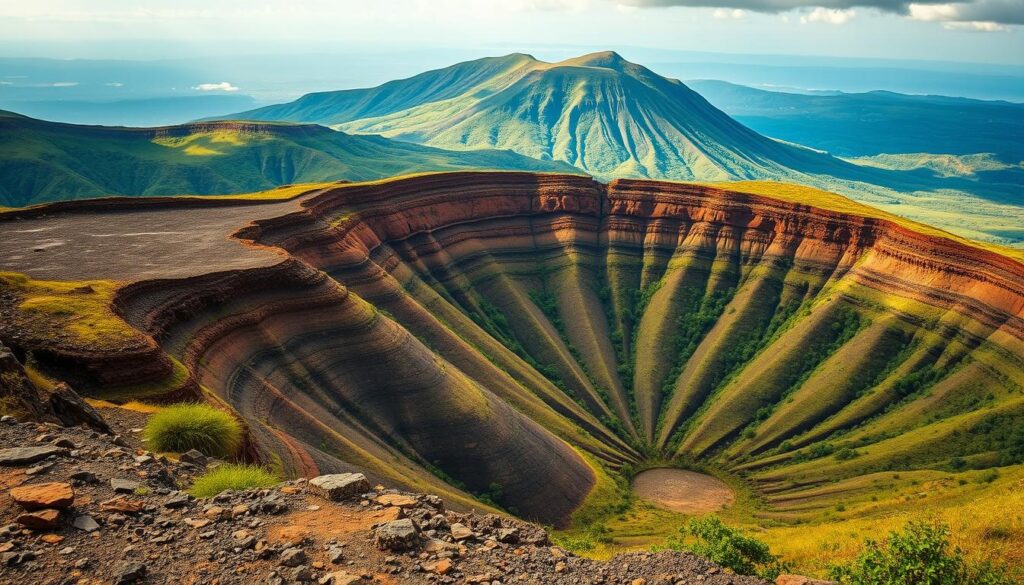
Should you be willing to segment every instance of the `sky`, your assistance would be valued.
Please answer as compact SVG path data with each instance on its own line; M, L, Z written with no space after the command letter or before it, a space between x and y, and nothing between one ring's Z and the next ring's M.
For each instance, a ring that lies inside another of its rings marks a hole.
M0 0L0 57L25 57L154 59L183 56L273 53L329 52L333 49L459 48L496 54L517 50L542 53L547 46L644 47L666 50L929 60L1024 65L1024 0L967 0L963 2L884 0L229 0Z

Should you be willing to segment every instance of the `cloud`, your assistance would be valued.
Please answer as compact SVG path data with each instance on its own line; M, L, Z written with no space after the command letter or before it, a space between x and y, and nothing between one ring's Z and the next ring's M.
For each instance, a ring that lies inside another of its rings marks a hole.
M937 3L926 2L909 4L907 10L910 17L917 20L951 23L963 23L967 26L947 26L947 28L973 28L979 30L1000 29L1000 25L1024 25L1024 3L1020 0L970 0L972 1Z
M227 82L222 82L218 83L204 83L193 87L192 89L205 92L212 91L234 92L239 90L239 88Z
M971 20L971 22L965 23L943 23L942 27L951 31L970 31L976 33L1004 33L1010 30L1010 27L996 23L980 23L975 20Z
M965 0L950 2L945 0L820 0L618 0L623 3L640 7L667 7L671 6L742 10L766 13L780 13L795 10L811 10L803 17L808 21L833 22L844 17L834 14L828 15L817 11L822 10L845 12L855 8L869 8L910 17L910 19L948 23L946 28L968 28L976 30L1002 30L1003 25L1024 25L1024 0Z
M804 24L819 22L836 25L842 25L854 18L856 14L854 10L850 9L836 9L817 7L808 14L801 16L800 21Z
M79 85L79 83L77 82L56 82L49 85L52 87L73 87Z
M731 19L741 19L746 17L746 11L742 9L731 9L719 8L714 10L713 14L713 18L722 20Z
M965 30L975 32L1005 32L1009 30L1009 26L993 22L988 22L971 21L967 22L947 22L943 24L944 28L951 30Z
M119 82L110 82L105 84L106 86L111 87L123 87L124 85L123 83Z

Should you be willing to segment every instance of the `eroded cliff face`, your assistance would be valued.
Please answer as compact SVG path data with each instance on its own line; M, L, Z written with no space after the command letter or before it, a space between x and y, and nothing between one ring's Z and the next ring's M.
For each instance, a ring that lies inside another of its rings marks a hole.
M297 475L359 468L375 479L443 493L458 504L473 505L469 494L483 495L526 517L560 524L608 479L606 470L654 456L686 456L742 472L776 503L780 517L807 491L827 481L848 481L884 469L918 469L966 458L971 465L990 466L1020 455L1002 429L1024 421L1024 267L1014 259L893 223L709 187L629 180L603 185L582 177L509 173L453 173L325 189L246 225L236 211L220 225L234 256L159 248L175 260L175 278L135 278L126 263L116 302L119 314L185 374L159 388L169 394L207 391L238 412L250 426L252 455ZM821 457L844 448L856 452L851 458ZM112 222L127 221L124 213L105 211ZM57 371L61 360L43 360L42 367ZM119 385L95 380L95 392Z

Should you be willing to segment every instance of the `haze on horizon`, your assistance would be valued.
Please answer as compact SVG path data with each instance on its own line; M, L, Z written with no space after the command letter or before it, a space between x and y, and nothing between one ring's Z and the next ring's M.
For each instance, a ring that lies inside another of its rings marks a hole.
M560 47L618 49L641 47L663 50L949 61L1024 66L1024 0L918 0L460 0L390 0L386 2L307 0L300 2L269 0L255 4L234 0L213 3L196 0L148 0L127 5L117 0L41 0L31 3L3 1L0 12L0 56L115 59L161 59L214 55L439 49L455 48L478 55L530 50L542 59L568 56Z

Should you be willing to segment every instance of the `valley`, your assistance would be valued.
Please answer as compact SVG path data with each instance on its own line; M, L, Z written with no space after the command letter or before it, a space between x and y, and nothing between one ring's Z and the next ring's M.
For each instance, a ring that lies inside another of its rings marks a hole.
M2 214L0 254L0 338L39 380L65 380L85 396L113 400L206 400L236 414L247 426L246 456L289 477L358 470L375 482L442 495L454 507L504 511L566 529L562 537L599 556L607 545L643 548L664 541L680 516L638 502L628 487L650 467L677 467L719 475L734 498L721 517L756 531L804 569L819 573L863 536L925 512L948 518L966 504L976 521L957 540L975 559L1021 560L1020 516L998 514L1018 496L1024 459L1020 420L1024 406L1024 264L1018 251L961 239L812 188L756 183L722 186L620 179L606 184L575 175L459 171L363 183L309 185L254 197L123 199L72 202ZM1009 530L1007 538L983 536L999 526ZM846 549L822 549L823 540Z

